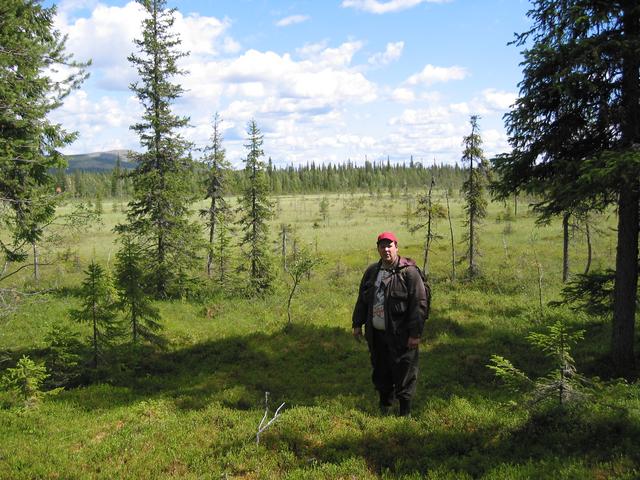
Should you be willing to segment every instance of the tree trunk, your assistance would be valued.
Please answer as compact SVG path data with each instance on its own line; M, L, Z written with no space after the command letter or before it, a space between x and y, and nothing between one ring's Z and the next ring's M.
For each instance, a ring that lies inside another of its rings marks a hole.
M616 374L631 379L635 374L634 338L638 274L638 250L640 183L638 178L639 172L628 171L627 181L621 181L618 203L618 233L616 257L616 273L614 295L614 304L612 336L612 358ZM640 69L640 60L634 47L640 39L640 15L636 0L626 0L623 4L623 25L625 41L622 74L622 106L624 114L622 129L622 146L629 149L640 143L640 79L638 73Z
M468 253L469 261L469 277L475 277L477 273L477 267L475 259L476 241L475 234L476 215L477 213L474 205L470 205L469 212L469 249ZM469 176L470 182L470 191L474 192L473 177L473 158L470 161L470 172ZM471 199L472 203L478 199Z
M38 281L40 277L39 272L39 259L37 245L35 241L32 243L33 251L33 258L34 274L34 278L36 282Z
M283 224L282 227L281 232L282 242L281 249L281 253L283 265L283 269L287 272L287 226Z
M445 189L445 195L447 206L447 214L450 230L451 247L452 263L452 281L456 281L456 277L455 260L456 260L455 249L454 233L452 224L450 207L448 193Z
M563 252L562 275L562 282L565 283L568 281L569 275L569 221L571 214L566 211L563 215L562 223L563 231Z
M213 244L215 236L216 210L216 206L215 197L212 197L209 212L209 242L207 258L207 277L211 278L212 274L213 252Z
M618 239L616 259L616 268L612 338L612 358L616 374L631 379L635 374L635 356L634 351L635 319L638 273L638 223L639 219L638 204L640 197L638 193L638 183L636 179L635 192L630 188L621 190L618 206Z
M587 275L589 273L593 255L592 250L593 250L592 245L591 235L589 221L588 217L585 221L585 232L587 244L587 261L584 272L584 275Z
M165 241L164 234L162 230L160 230L158 237L157 249L156 254L156 258L158 265L157 269L156 288L158 297L162 298L166 297L166 281L165 274L166 276L165 266Z
M435 182L432 177L428 193L428 204L427 209L428 213L427 226L427 232L425 241L425 245L423 261L423 271L425 275L428 275L428 263L430 247L433 238L432 227L432 192Z

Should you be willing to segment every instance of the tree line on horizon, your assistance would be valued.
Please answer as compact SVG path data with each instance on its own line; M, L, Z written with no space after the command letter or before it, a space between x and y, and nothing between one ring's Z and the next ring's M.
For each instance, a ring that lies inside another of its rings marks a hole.
M458 165L438 165L424 166L418 162L400 163L396 164L368 162L358 165L350 162L319 164L314 162L283 167L275 166L268 158L266 169L269 193L273 195L327 193L364 193L377 194L382 193L394 195L425 189L434 178L438 189L447 189L452 197L459 192L465 179L465 168ZM67 173L64 169L56 169L52 174L55 184L53 188L74 198L92 200L98 197L102 199L127 199L133 192L130 171L123 169L116 163L113 170L102 172L84 171L79 168ZM198 195L203 193L205 188L201 179L206 171L206 165L198 161L193 161L188 176L188 181L194 194ZM233 196L241 192L245 184L245 177L243 169L229 169L226 182L226 194Z

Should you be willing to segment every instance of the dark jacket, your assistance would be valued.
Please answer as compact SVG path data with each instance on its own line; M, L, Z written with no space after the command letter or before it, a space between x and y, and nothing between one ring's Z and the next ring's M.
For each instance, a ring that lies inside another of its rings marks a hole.
M384 280L385 290L384 310L385 314L385 332L399 355L407 349L406 345L409 337L419 338L422 334L427 314L427 298L422 279L414 261L409 258L399 257L390 275ZM354 329L365 325L365 336L371 350L373 337L372 312L375 296L375 282L381 265L380 261L369 266L366 270L361 281L357 300L352 317L352 325Z

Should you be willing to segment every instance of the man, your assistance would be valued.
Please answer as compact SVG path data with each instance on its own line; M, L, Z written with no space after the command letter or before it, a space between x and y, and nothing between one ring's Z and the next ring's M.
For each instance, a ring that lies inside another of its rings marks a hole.
M361 280L358 297L352 317L353 336L359 339L362 335L362 326L365 325L365 336L368 344L373 372L372 379L379 396L381 412L388 413L396 397L399 401L399 412L401 416L411 416L411 399L415 392L418 369L418 347L428 311L428 303L427 294L420 274L413 260L399 256L397 238L392 232L383 232L377 238L377 249L381 259L367 268Z

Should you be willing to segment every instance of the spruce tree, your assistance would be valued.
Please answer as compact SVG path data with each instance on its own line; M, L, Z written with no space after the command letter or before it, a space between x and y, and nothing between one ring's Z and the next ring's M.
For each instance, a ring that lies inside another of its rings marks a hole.
M120 155L118 152L116 159L116 163L114 168L111 174L111 182L110 187L111 193L111 197L119 199L122 195L122 183L123 173L121 163Z
M273 207L268 197L268 182L265 163L261 158L265 155L262 149L263 141L263 136L255 121L251 120L247 126L248 142L245 146L248 151L244 169L246 186L242 195L239 199L239 212L240 216L238 223L242 232L241 243L241 248L248 264L246 268L249 273L250 288L252 292L257 293L263 292L271 286L272 279L271 264L268 251L268 221L272 216Z
M524 49L523 74L519 98L505 120L512 151L494 161L501 180L495 187L501 196L522 192L537 194L542 199L536 206L543 216L559 215L578 206L601 210L615 203L618 217L615 290L611 351L617 374L633 378L635 369L634 346L638 275L638 251L640 187L640 165L638 150L640 135L640 9L637 0L535 0L529 13L534 25L516 38L516 44Z
M92 261L85 272L85 278L80 288L81 307L70 311L71 317L78 322L89 323L91 327L92 366L98 368L99 361L103 356L113 340L119 333L119 325L117 319L117 310L115 290L108 275L100 265Z
M0 220L10 235L0 240L0 248L7 261L25 261L31 248L35 252L42 235L42 225L48 223L54 217L56 200L52 171L65 165L59 149L69 144L76 138L75 134L48 120L48 114L60 106L67 95L79 86L86 77L85 69L87 65L73 61L72 56L65 53L65 38L54 27L55 7L44 8L41 1L4 0L0 6L0 196L5 207L0 214ZM48 77L50 70L64 65L68 75L59 81ZM8 271L0 280L14 273Z
M159 322L160 318L159 310L153 306L142 286L144 276L142 255L144 251L126 235L121 238L121 247L116 255L115 278L119 298L118 307L124 312L129 324L132 344L136 345L144 341L156 345L162 346L167 342L159 334L162 327Z
M209 208L200 211L201 216L205 218L208 231L207 274L210 279L212 275L212 266L214 262L214 242L218 233L215 227L221 228L229 216L229 206L224 197L226 186L226 181L230 165L225 156L225 151L222 145L221 119L217 111L213 120L213 132L211 138L211 143L205 150L204 161L208 168L208 174L205 180L206 199L210 200ZM224 232L222 237L224 241Z
M478 125L478 117L474 115L470 117L471 133L463 139L464 150L461 161L469 166L468 175L462 187L465 200L464 208L466 213L465 225L468 229L466 236L467 244L466 257L469 263L468 273L471 278L475 276L480 272L477 260L479 253L479 228L482 221L486 216L487 201L486 196L486 188L488 184L488 163L485 158L481 147L482 143Z
M232 223L232 212L229 210L224 212L220 212L219 218L220 222L217 229L213 247L211 251L212 257L212 263L217 266L217 278L220 285L224 286L227 282L230 275L232 235L234 231Z
M178 60L188 54L177 50L181 41L172 31L175 9L165 9L165 0L139 0L148 15L143 22L143 37L134 41L140 53L130 55L129 60L137 69L140 79L130 86L143 106L144 112L142 120L130 127L138 134L144 152L132 155L138 164L132 174L133 188L133 199L128 203L127 223L117 226L118 231L129 235L145 250L147 285L158 297L177 296L186 294L193 279L191 275L197 264L197 254L199 234L197 225L191 221L189 207L194 199L190 184L190 171L192 164L187 153L190 144L177 132L188 125L188 118L175 115L171 110L171 105L184 92L180 85L172 82L172 77L183 74L177 65Z

